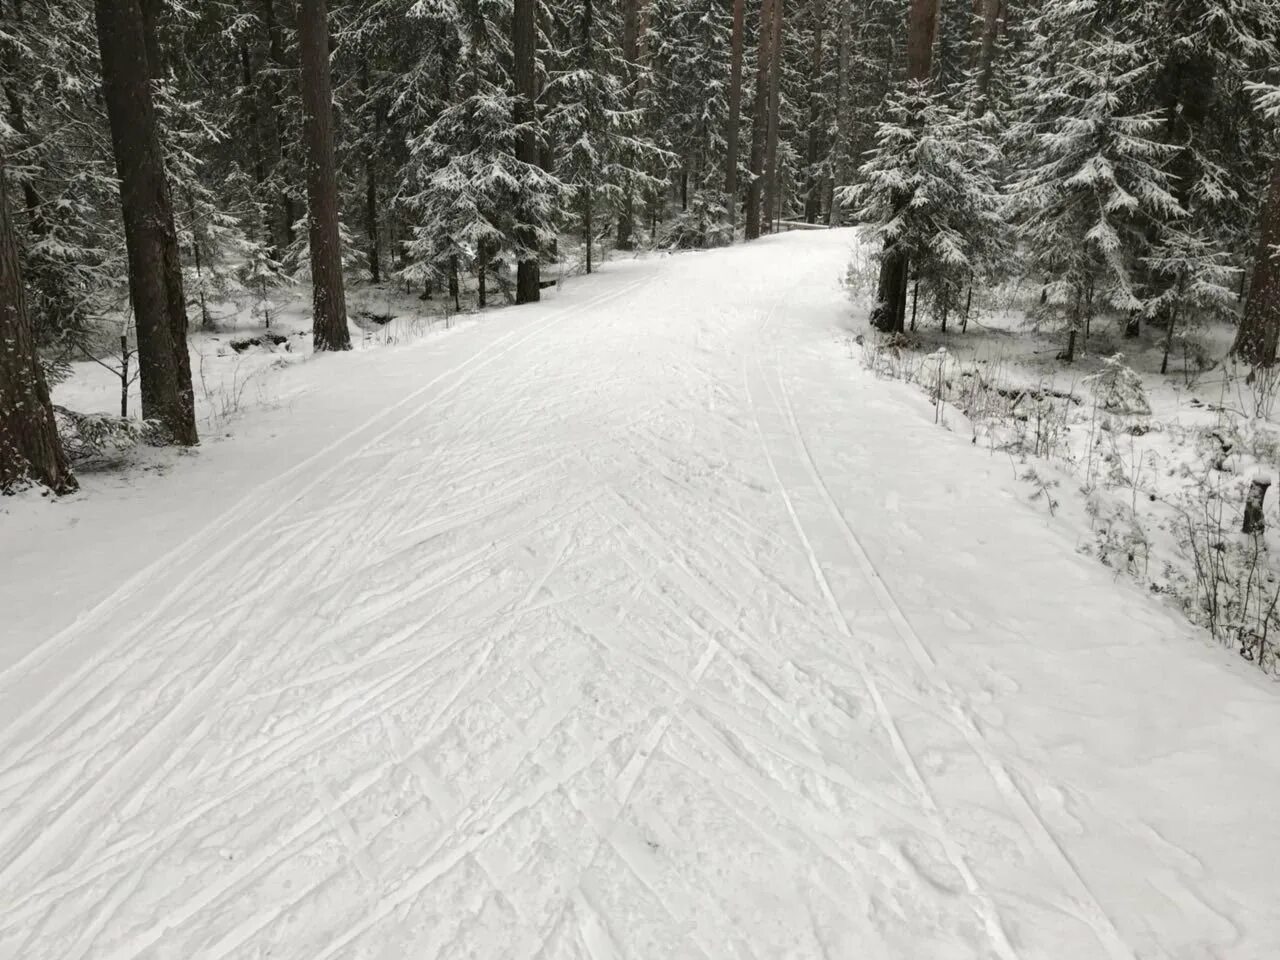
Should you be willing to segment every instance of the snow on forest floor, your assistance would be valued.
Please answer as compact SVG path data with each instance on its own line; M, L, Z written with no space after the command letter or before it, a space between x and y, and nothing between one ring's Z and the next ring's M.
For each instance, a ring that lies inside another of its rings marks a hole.
M55 504L21 504L0 518L3 610L19 613L0 660L0 958L640 958L1268 958L1280 955L1280 822L1267 811L1280 790L1280 692L1254 668L1210 642L1166 603L1078 552L1072 527L1034 501L1005 458L935 426L928 398L850 363L851 307L842 283L855 235L834 231L788 234L723 251L613 264L537 306L494 312L452 334L393 349L319 358L272 373L276 401L243 416L233 438Z
M886 378L915 383L935 402L934 420L1003 460L1038 504L1076 534L1077 549L1166 599L1269 675L1280 673L1280 499L1272 493L1265 502L1266 531L1258 535L1241 534L1244 506L1253 480L1280 481L1280 380L1266 373L1255 379L1226 358L1234 331L1224 324L1176 334L1166 373L1161 373L1166 331L1148 328L1139 339L1124 339L1120 320L1098 320L1073 365L1060 361L1065 335L1034 328L1036 288L1024 285L980 297L966 331L953 321L947 334L922 310L918 329L893 341L875 333L864 323L851 332L851 351L864 367ZM875 274L865 248L856 253L847 281L860 315L868 313Z

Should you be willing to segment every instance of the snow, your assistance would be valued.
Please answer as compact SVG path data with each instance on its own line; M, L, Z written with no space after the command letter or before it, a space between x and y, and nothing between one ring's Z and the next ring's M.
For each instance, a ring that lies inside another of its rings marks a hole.
M1280 790L1277 688L1143 591L1083 555L997 456L934 424L934 407L913 387L878 380L849 357L850 305L840 283L856 239L850 231L799 231L727 250L613 264L535 307L504 310L413 345L310 359L269 373L273 402L236 420L232 436L129 481L96 477L64 503L18 502L0 521L5 636L0 662L0 958L636 958L1267 958L1280 955L1280 822L1267 812Z

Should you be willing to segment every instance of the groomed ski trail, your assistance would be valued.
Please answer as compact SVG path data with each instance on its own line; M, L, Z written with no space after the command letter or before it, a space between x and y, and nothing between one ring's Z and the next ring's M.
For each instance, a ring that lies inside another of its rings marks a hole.
M316 451L211 522L0 673L0 695L21 691L27 704L0 732L0 958L148 960L431 958L969 958L1093 960L1280 957L1280 821L1256 814L1280 794L1280 758L1266 746L1280 725L1280 696L1155 604L1087 560L1010 486L1007 466L934 426L912 393L870 379L840 341L850 306L839 285L855 236L834 230L778 236L731 250L612 265L561 304L504 312L455 340L456 360L366 424ZM386 364L414 364L411 350L387 354ZM74 671L49 667L83 651Z

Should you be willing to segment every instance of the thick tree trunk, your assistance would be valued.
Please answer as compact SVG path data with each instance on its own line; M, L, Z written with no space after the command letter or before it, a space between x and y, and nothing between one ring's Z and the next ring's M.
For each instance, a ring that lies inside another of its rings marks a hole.
M936 34L938 7L938 0L911 0L908 12L907 75L909 81L928 81L931 72L934 42Z
M997 39L1007 0L980 0L982 7L982 21L978 68L976 84L976 111L980 116L988 110L991 83L994 69Z
M730 230L737 230L737 205L740 119L741 107L745 0L733 0L733 15L731 37L731 58L727 129L726 134L727 148L725 182L726 203Z
M175 443L187 445L198 443L187 341L187 322L174 219L155 116L142 11L138 0L96 0L95 6L104 91L120 188L129 269L130 291L137 333L143 416L161 423Z
M301 57L301 83L307 156L308 217L313 297L313 346L316 351L350 350L342 266L329 56L328 18L325 0L301 0L297 11Z
M153 80L163 80L167 71L163 47L160 41L159 23L164 7L164 0L139 0L144 24L144 35L149 73Z
M74 491L77 485L66 459L57 431L48 389L35 349L34 338L26 306L25 292L14 231L10 217L3 164L0 160L0 493L11 492L27 481L39 482L59 494Z
M537 0L514 0L512 24L513 38L513 77L518 99L515 112L515 121L523 126L516 147L517 160L532 167L539 163L536 123L536 49L537 29L536 22ZM532 255L520 260L517 266L516 304L540 301L540 253L535 231L525 228L519 233L518 240ZM521 211L521 220L530 220L529 211Z
M892 241L887 241L881 263L876 306L872 311L871 323L879 329L888 332L901 332L904 326L909 269L909 258L898 250ZM907 82L921 82L929 80L932 63L932 51L936 25L938 0L911 0L908 11ZM907 202L907 198L895 198L895 206Z
M1252 366L1271 366L1276 360L1277 343L1280 339L1280 259L1272 252L1280 242L1280 159L1273 167L1271 180L1261 217L1261 230L1255 254L1251 281L1242 319L1231 353Z
M770 52L774 3L781 0L762 0L757 51L756 85L754 95L752 137L749 167L751 178L747 189L745 219L745 236L748 240L757 238L760 234L761 204L765 150L769 120L768 95L771 56Z
M780 206L780 183L777 158L779 131L780 96L783 36L783 0L774 0L772 11L766 160L765 205L767 222L764 226L765 232L772 232L774 220Z

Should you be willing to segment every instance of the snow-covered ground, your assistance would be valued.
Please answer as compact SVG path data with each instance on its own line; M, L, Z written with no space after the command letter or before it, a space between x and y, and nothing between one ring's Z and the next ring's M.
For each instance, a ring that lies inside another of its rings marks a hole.
M1076 538L1077 549L1170 602L1266 674L1280 674L1280 497L1265 498L1264 531L1242 535L1244 507L1254 481L1280 480L1280 377L1262 370L1257 375L1227 359L1235 328L1225 323L1175 331L1166 372L1162 372L1166 330L1146 329L1138 339L1124 338L1121 318L1100 317L1070 365L1059 360L1064 333L1035 326L1037 290L1032 284L1013 284L976 299L972 322L963 333L955 320L947 334L922 313L920 328L895 340L856 323L850 335L850 356L881 377L913 383L937 402L931 415L940 426L964 436L1002 461L1024 482L1024 490ZM866 316L876 280L866 247L857 249L848 281L857 316Z
M415 345L318 358L270 372L270 403L236 420L233 437L124 478L93 477L82 495L56 504L21 502L0 518L5 635L0 654L0 958L644 958L1257 958L1280 957L1280 821L1270 813L1280 789L1280 690L1159 601L1084 555L998 456L934 425L933 408L916 389L879 380L850 359L844 274L854 235L835 231L789 233L725 251L613 264L535 307L504 310Z

